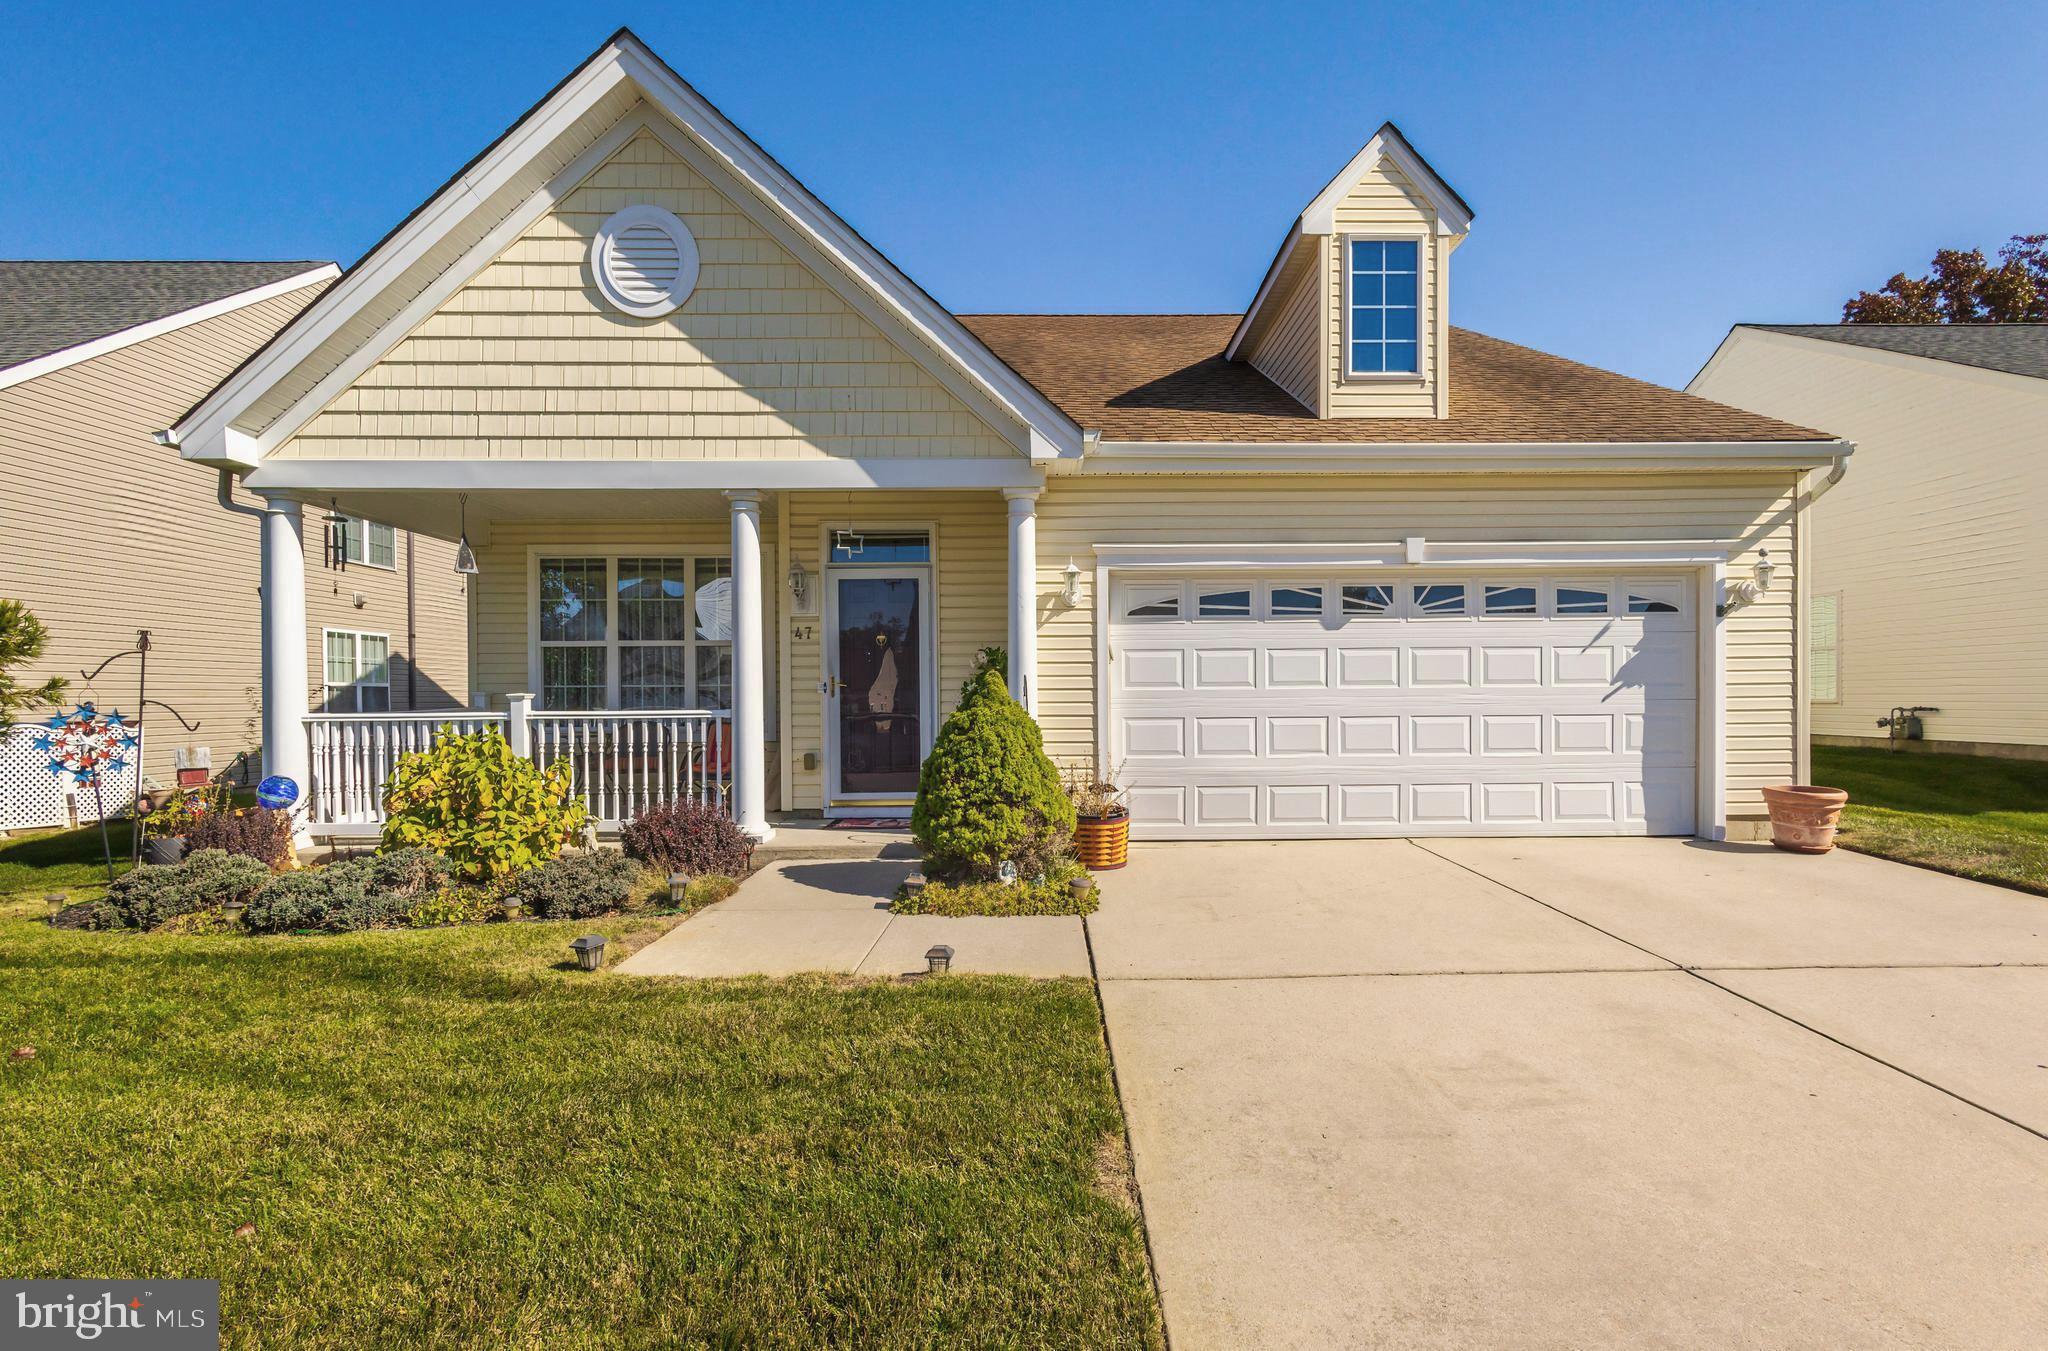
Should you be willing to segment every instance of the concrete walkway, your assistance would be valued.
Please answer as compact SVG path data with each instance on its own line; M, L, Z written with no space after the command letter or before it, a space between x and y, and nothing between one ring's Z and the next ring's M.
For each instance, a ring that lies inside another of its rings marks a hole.
M1089 923L1170 1335L1175 1347L2039 1346L2048 1323L2048 946L2048 901L1844 853L1813 859L1685 841L1502 840L1141 847Z
M892 915L887 906L903 878L916 868L914 860L805 860L787 857L756 872L732 898L706 908L617 966L625 974L704 977L773 976L818 972L863 976L892 976L925 969L925 951L938 943L954 947L954 972L1042 977L1088 977L1089 962L1082 920L1073 917L955 918Z

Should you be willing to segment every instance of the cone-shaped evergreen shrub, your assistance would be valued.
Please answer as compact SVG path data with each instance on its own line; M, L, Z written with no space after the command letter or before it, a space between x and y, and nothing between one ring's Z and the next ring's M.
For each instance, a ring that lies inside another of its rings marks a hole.
M913 836L924 852L927 873L946 880L992 879L1003 861L1012 861L1024 877L1042 872L1065 851L1077 818L1054 766L1044 752L1039 726L1010 695L999 672L985 668L968 686L958 707L945 721L922 768L912 819Z

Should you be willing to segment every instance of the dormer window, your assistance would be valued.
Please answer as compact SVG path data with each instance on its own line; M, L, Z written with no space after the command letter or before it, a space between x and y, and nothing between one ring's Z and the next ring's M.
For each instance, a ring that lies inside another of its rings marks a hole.
M1351 376L1414 375L1419 373L1418 289L1420 246L1416 239L1351 239L1347 240L1346 290L1347 294L1347 374Z

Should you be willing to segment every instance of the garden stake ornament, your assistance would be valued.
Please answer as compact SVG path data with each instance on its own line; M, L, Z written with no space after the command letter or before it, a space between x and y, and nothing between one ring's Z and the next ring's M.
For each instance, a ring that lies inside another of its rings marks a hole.
M46 724L49 730L35 737L34 747L49 756L49 771L60 779L69 774L77 787L90 786L94 792L108 880L111 885L115 877L102 790L103 774L127 768L130 753L138 748L141 736L118 712L100 712L89 702L78 705L71 714L53 716Z
M148 707L153 705L171 714L187 732L198 732L200 724L188 720L172 705L147 697L147 678L148 656L153 646L151 630L137 630L135 645L108 658L91 672L80 671L82 681L88 686L115 661L128 656L138 657L137 714L132 726L137 770L137 806L141 799L140 787L144 740L143 720ZM142 834L138 828L131 831L131 867L139 865L141 856ZM104 812L102 808L101 819L104 836ZM96 796L100 789L95 781Z

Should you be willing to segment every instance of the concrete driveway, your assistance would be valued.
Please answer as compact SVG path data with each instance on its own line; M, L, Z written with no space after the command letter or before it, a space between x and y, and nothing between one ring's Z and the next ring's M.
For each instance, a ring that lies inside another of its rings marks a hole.
M2048 901L1844 853L1813 859L1679 840L1157 845L1137 849L1088 926L1174 1346L2015 1346L2048 1341Z

